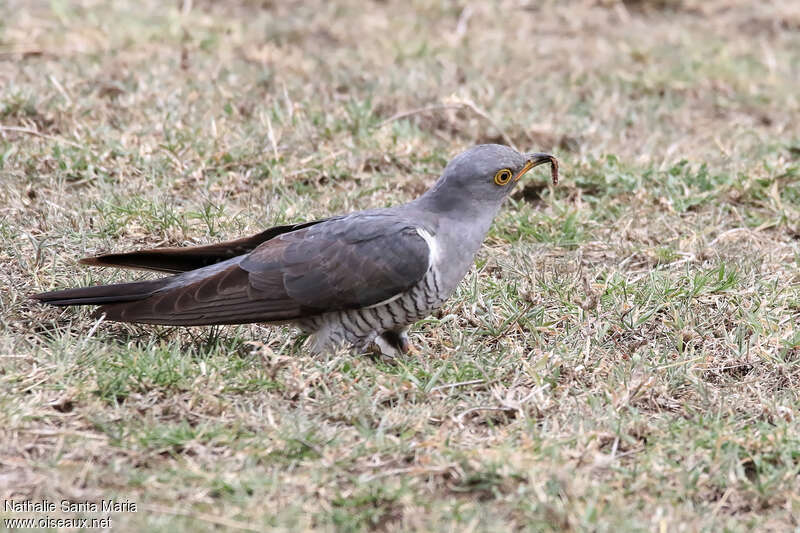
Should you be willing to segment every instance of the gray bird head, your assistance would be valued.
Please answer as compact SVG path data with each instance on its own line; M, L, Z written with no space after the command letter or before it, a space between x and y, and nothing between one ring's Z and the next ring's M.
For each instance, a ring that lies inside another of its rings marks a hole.
M557 184L558 174L558 167L556 158L550 154L536 153L522 154L509 147L495 144L485 144L476 146L456 156L447 166L436 184L424 195L428 201L433 203L440 212L459 210L466 213L477 210L485 210L498 207L504 198L508 196L522 176L530 169L545 163L550 163L553 182Z

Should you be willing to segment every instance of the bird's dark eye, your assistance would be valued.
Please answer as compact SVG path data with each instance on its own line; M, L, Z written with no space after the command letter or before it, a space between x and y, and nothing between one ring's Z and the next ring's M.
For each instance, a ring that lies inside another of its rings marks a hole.
M495 174L494 179L495 184L499 186L503 186L507 184L510 180L512 176L512 172L508 169L501 169Z

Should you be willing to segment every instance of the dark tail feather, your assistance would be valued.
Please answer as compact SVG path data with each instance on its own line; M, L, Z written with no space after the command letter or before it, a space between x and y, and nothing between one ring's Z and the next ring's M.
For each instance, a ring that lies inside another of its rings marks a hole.
M156 280L68 289L36 294L30 297L46 304L57 306L80 305L91 305L121 303L142 300L152 295L167 284L167 278Z
M122 253L107 254L81 259L79 263L96 266L109 266L156 271L170 273L178 273L193 270L214 264L248 253L263 243L281 234L297 230L321 222L320 221L274 227L252 236L216 244L192 247L166 247Z
M152 249L122 253L116 253L84 258L80 260L81 264L106 267L110 266L142 270L148 270L167 273L180 273L208 266L239 255L231 250L218 248L218 244L207 247L175 248Z

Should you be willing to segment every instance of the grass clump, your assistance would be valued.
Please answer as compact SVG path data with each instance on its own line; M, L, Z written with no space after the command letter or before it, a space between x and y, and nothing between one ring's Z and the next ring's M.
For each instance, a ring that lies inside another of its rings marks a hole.
M406 5L309 2L300 5L254 2L11 2L0 7L0 278L6 289L0 295L0 499L97 500L111 498L135 500L140 511L113 514L115 530L509 530L785 530L796 526L799 497L797 454L800 360L799 220L798 19L793 1L766 7L731 1L545 2L541 5L416 3L412 14ZM287 327L170 328L100 323L85 309L45 309L26 300L39 290L133 279L136 274L80 268L75 259L105 250L203 243L255 233L269 226L408 201L427 189L453 154L480 142L513 143L525 150L552 151L561 159L562 183L555 189L533 172L499 214L473 269L441 312L418 323L411 334L420 354L391 363L343 353L313 359L302 348L303 338Z

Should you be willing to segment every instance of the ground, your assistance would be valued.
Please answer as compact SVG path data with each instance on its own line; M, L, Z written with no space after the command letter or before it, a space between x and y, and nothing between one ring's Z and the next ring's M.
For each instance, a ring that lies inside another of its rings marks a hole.
M783 531L797 527L800 516L800 332L795 331L800 311L800 9L796 1L723 0L483 2L374 2L8 0L0 5L0 361L0 500L131 501L137 509L110 514L115 531L306 530L533 531ZM392 362L344 353L316 358L303 351L303 337L288 327L251 326L183 329L98 322L88 309L49 309L27 299L32 292L141 277L135 273L81 267L76 259L102 251L211 242L256 233L267 226L411 200L433 182L451 156L481 141L555 153L561 163L561 184L552 188L546 168L533 171L499 215L470 273L443 310L411 329L419 353ZM45 515L0 509L3 518ZM110 513L86 511L63 515L102 518Z

